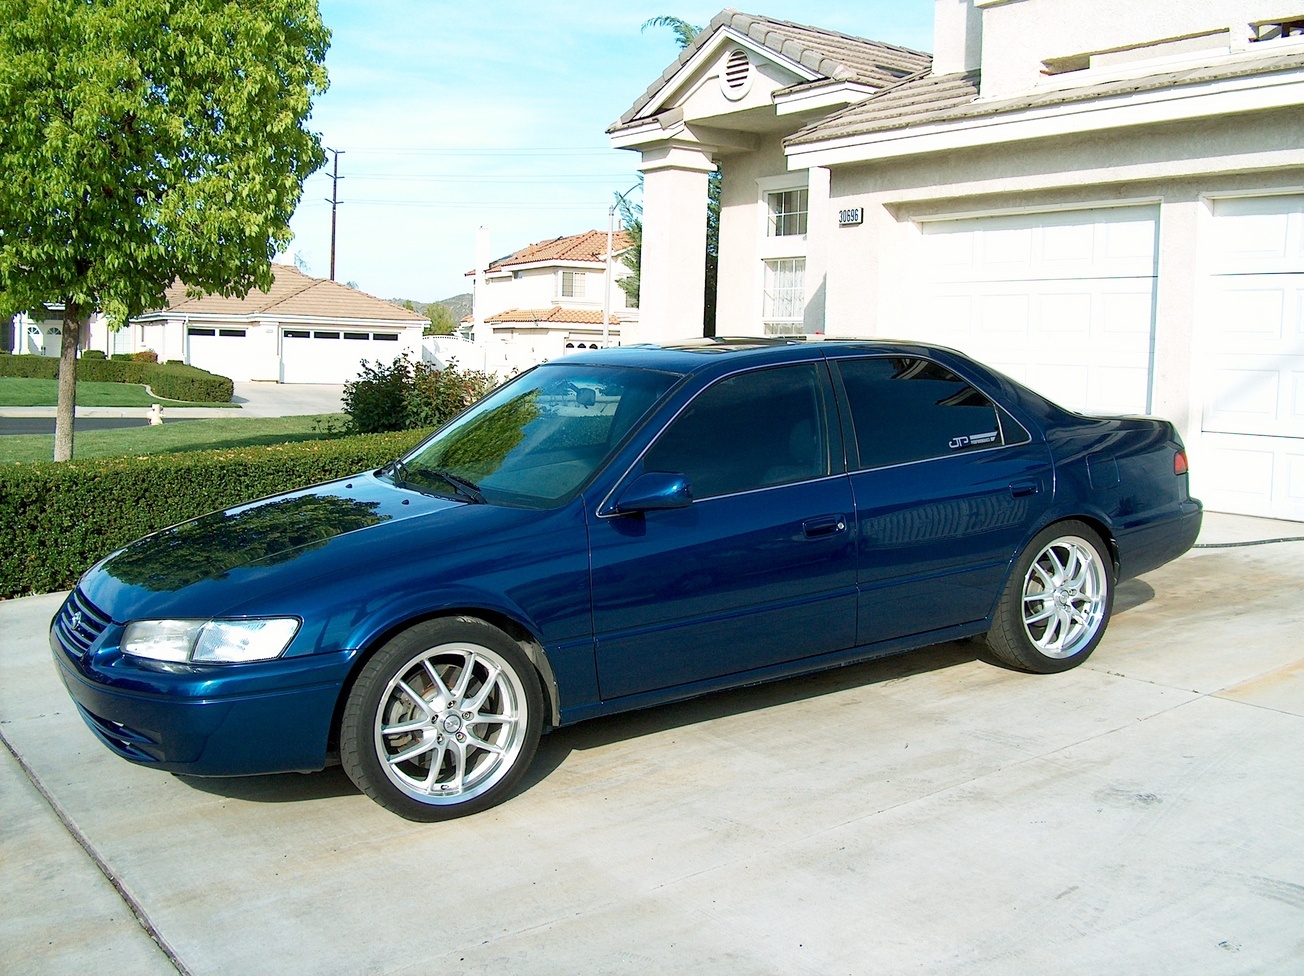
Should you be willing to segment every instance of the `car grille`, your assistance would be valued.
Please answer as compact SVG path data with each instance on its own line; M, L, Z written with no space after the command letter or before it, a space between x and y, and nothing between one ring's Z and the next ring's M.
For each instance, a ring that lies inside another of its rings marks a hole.
M56 636L65 649L83 654L93 645L109 624L110 618L75 589L64 603L56 617L53 625Z

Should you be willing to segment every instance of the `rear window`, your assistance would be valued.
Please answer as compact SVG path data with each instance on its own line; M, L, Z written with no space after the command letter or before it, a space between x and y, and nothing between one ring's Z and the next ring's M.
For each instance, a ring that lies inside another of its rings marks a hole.
M849 402L861 468L874 468L953 455L1003 445L1004 439L998 411L988 398L945 367L928 360L909 357L878 357L835 361Z

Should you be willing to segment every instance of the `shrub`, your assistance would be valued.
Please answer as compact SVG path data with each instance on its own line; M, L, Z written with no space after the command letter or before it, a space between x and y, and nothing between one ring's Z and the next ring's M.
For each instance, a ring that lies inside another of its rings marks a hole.
M363 362L360 377L345 384L343 404L353 429L365 433L421 428L438 427L483 396L495 386L495 380L486 373L460 369L454 361L442 368L423 362L413 362L405 355L388 364Z
M148 362L126 360L116 355L108 359L83 355L76 363L78 381L120 382L149 385L157 396L168 399L202 402L230 402L234 385L230 379L184 364L160 365ZM6 376L57 379L59 363L57 358L31 355L12 356L0 363L0 375Z
M137 362L158 363L158 354L151 350L143 350L131 354L131 359Z
M342 400L345 413L349 416L352 428L359 433L373 433L405 430L407 426L405 391L412 381L412 362L405 356L400 356L390 364L362 362L359 378L345 383Z
M357 436L263 447L61 462L0 465L0 599L67 588L93 563L138 537L207 512L378 467L413 446L427 432L407 431L395 434Z
M83 359L89 359L102 360L106 359L106 355L104 351L98 350L87 350L81 354Z

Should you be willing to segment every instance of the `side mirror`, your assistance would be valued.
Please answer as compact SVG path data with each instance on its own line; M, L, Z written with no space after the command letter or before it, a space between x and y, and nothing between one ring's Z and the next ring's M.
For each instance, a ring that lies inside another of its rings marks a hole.
M691 483L685 475L665 472L648 472L635 479L620 495L616 504L616 510L620 515L655 510L679 509L689 507L693 500Z

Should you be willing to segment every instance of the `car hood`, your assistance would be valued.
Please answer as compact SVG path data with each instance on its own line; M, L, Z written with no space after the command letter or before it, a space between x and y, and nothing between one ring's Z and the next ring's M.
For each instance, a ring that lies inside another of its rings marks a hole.
M452 518L472 506L455 499L402 489L367 473L202 516L147 536L109 556L84 576L80 585L87 598L118 620L160 613L216 616L272 588L283 588L330 571L333 563L328 551L358 533L396 528L415 519Z

